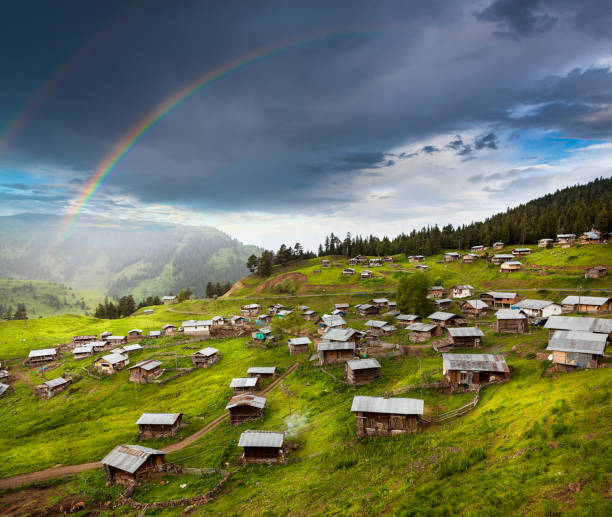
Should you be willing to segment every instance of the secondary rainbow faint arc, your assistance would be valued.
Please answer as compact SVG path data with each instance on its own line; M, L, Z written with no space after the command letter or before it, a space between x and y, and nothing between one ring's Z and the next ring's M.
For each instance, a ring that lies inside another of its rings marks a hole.
M63 241L89 201L104 181L114 169L118 163L150 129L156 125L162 118L183 102L205 87L229 74L266 57L298 46L338 36L362 35L366 33L390 30L386 28L378 28L373 30L345 31L336 31L272 45L240 57L222 66L210 71L184 87L159 105L128 132L122 138L96 168L91 178L83 189L77 203L76 210L70 214L59 235L58 242Z

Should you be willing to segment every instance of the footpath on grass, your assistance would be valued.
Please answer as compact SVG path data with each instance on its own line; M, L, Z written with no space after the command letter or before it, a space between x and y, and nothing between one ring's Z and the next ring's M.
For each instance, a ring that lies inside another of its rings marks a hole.
M23 485L43 482L80 473L86 471L102 467L101 461L89 463L67 466L61 466L55 467L2 479L0 479L0 490L17 487ZM179 442L169 445L162 449L166 453L174 452L190 445L206 434L214 429L222 422L228 418L228 414L225 413L217 417L202 428ZM292 365L272 383L260 392L263 394L267 394L277 387L280 383L298 367L299 363L297 362Z

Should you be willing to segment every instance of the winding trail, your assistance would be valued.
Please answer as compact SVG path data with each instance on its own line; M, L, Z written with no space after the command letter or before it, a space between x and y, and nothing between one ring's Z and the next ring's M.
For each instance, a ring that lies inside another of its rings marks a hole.
M23 474L7 478L0 479L0 490L17 487L23 485L42 482L72 475L102 467L101 462L93 462L75 465L54 467L39 471ZM214 429L222 422L228 418L228 414L224 413L207 424L201 429L177 443L171 444L162 449L166 453L177 451L193 443ZM267 394L277 387L287 376L297 369L299 363L295 362L271 384L260 392L262 394Z

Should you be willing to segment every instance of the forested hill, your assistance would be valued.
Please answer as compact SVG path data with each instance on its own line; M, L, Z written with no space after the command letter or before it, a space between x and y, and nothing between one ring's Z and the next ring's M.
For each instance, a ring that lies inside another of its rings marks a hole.
M246 274L246 262L249 255L259 251L255 246L246 246L220 231L209 227L192 227L169 224L122 221L120 225L113 225L103 221L84 220L71 231L68 238L58 244L57 238L61 217L30 214L0 217L0 276L21 279L58 282L80 289L89 289L112 296L132 293L137 300L152 295L162 295L188 288L197 296L205 297L207 282L220 283L233 282Z
M579 185L563 189L489 217L485 221L457 227L450 224L441 228L434 226L392 238L363 237L359 236L341 240L332 233L319 248L319 255L342 254L386 255L400 253L433 255L444 249L467 249L475 245L490 245L494 242L501 241L507 244L535 244L539 238L553 238L559 233L571 233L580 234L593 228L605 233L612 233L612 178L602 178L583 185Z

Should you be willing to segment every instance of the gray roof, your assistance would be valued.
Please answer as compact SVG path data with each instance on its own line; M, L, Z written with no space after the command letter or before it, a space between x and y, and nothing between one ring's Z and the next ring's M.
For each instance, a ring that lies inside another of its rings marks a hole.
M304 315L310 315L317 314L317 312L313 310L305 310L301 313Z
M140 362L130 368L130 370L132 369L139 368L143 369L147 371L153 370L161 366L162 362L155 360L147 360Z
M289 344L296 345L308 345L312 343L312 341L307 337L295 337L297 338L292 338L289 340Z
M474 327L464 327L462 328L447 328L449 335L453 337L483 337L484 335L482 331L478 328Z
M431 290L444 290L444 287L443 286L435 285L437 286L432 286L428 289Z
M157 330L154 330L149 332L149 336L159 336L161 335L161 331Z
M257 385L258 379L255 377L251 378L233 378L230 384L230 388L237 388L254 387Z
M377 320L368 320L365 324L366 327L382 328L389 324L385 321Z
M126 337L124 336L111 335L106 337L105 336L105 340L110 341L121 341L126 339Z
M322 341L317 348L318 351L322 351L345 350L354 350L355 346L354 342L336 342L338 341L330 342Z
M525 251L531 252L531 248L514 248L513 251L522 252L527 252Z
M274 447L278 448L282 447L284 439L284 432L264 431L256 431L248 430L241 434L238 445L240 447Z
M479 371L510 372L503 355L479 354L442 354L444 371L453 370Z
M183 413L143 413L135 424L140 425L173 425Z
M103 355L101 359L108 363L112 364L116 364L128 360L127 356L126 356L119 354L112 353L107 355Z
M274 374L276 371L276 367L251 367L247 369L247 374Z
M248 304L241 307L243 309L255 309L260 308L262 307L258 304Z
M545 327L549 329L566 330L588 331L596 333L600 333L607 334L612 333L612 319L607 319L587 317L552 316L551 316L546 322Z
M492 257L497 258L503 259L507 258L512 259L514 258L514 255L510 254L496 254Z
M409 415L422 415L424 408L424 401L420 399L404 398L389 398L365 396L355 396L351 408L351 412L364 412Z
M444 255L449 256L459 256L459 253L455 252L447 252L449 253L445 253Z
M88 346L95 347L102 347L106 346L107 342L108 341L105 340L101 341L96 341L88 343L87 347Z
M140 329L131 329L133 330L129 330L128 333L129 334L133 333L137 333L141 334L143 331Z
M441 299L435 299L434 302L437 305L439 305L443 303L452 303L452 300L448 298L443 298Z
M266 397L262 397L251 394L240 394L232 397L226 406L226 409L230 409L234 407L247 405L253 407L261 409L265 408L266 402Z
M453 289L464 290L468 289L473 291L474 287L468 284L464 284L466 285L458 285L453 287Z
M387 304L389 300L385 298L376 298L372 300L375 303Z
M489 308L488 304L487 304L481 300L468 300L463 303L470 305L473 308L477 310L481 310Z
M207 357L211 356L219 352L216 348L208 347L206 348L198 351L191 355L199 355Z
M413 321L418 318L420 318L420 316L411 314L401 314L397 316L396 319L400 321Z
M521 309L525 309L540 310L551 305L554 305L554 302L547 300L528 299L524 299L512 305Z
M587 305L600 306L604 304L610 300L610 297L581 296L576 296L572 295L568 296L561 301L562 304L567 305L578 305L576 304Z
M0 395L2 395L9 389L9 385L2 383L0 383Z
M604 334L598 334L590 332L578 331L570 331L556 330L548 344L547 350L553 351L576 352L581 353L603 355L606 346L607 336Z
M417 322L408 326L406 329L410 331L424 332L428 332L436 328L438 326L434 324L429 324Z
M124 351L128 352L140 350L143 348L140 344L133 344L129 345L125 345L122 347Z
M516 297L516 293L506 292L501 292L491 291L486 293L496 299L512 299Z
M164 296L163 295L162 300L170 300L175 299L178 297L174 295L166 295L168 296Z
M170 328L176 328L176 325L172 324L167 324L162 327L162 330L166 330Z
M574 234L557 234L557 238L574 238L577 236Z
M59 377L54 379L46 381L41 384L41 386L44 385L50 388L56 387L68 383L68 381L62 377Z
M336 303L335 306L336 309L349 308L349 304L347 303Z
M326 314L321 317L322 322L326 325L332 327L337 326L341 326L346 324L346 321L339 315L332 315Z
M356 370L376 368L380 368L381 366L378 361L374 358L369 358L367 359L353 360L347 361L346 365L347 364L351 370Z
M54 355L57 353L56 348L49 348L47 349L30 350L28 357L30 358L35 357L42 357L50 355Z
M151 455L166 455L163 451L137 445L119 445L112 450L106 457L101 460L102 464L108 465L118 469L132 474L136 472L140 466L144 464Z
M323 335L323 341L328 341L345 342L351 339L357 331L355 329L349 328L344 329L340 328L332 328Z
M507 309L499 309L495 315L497 320L509 320L522 319L526 319L526 316L521 312L517 310Z
M501 266L502 268L510 266L520 266L523 264L519 261L510 261L503 263Z
M438 311L438 312L433 313L427 317L430 319L445 321L454 317L461 317L456 314L452 313L442 312Z
M206 326L211 326L212 324L212 320L187 320L189 321L184 321L182 324L183 327Z
M75 347L73 350L73 354L80 354L91 353L93 350L93 346L89 344L83 346Z

